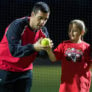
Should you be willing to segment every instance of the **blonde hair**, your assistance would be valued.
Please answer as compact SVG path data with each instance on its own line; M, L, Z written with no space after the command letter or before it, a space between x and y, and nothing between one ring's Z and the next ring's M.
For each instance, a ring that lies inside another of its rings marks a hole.
M75 25L81 30L79 31L83 31L82 39L83 41L83 37L87 30L86 31L86 27L84 21L77 19L73 19L75 20L70 21L69 25L73 24L77 24Z
M76 24L80 30L86 32L86 29L84 21L76 19L74 20L73 20L69 23L72 24Z

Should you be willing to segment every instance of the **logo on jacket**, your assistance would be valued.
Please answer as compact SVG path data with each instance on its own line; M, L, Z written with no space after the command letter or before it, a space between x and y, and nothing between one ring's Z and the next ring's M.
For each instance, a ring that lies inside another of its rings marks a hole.
M81 61L82 55L83 57L83 52L80 50L73 48L68 48L65 53L66 59L69 61L74 61L72 62Z

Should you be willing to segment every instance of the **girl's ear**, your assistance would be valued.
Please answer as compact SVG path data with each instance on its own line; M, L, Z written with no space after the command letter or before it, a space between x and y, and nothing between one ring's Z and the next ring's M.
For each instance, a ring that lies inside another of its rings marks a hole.
M86 31L82 30L81 35L84 36L85 32Z

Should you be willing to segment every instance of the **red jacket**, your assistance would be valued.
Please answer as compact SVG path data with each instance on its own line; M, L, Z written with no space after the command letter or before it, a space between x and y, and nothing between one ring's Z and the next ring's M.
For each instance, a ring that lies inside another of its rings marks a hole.
M47 30L46 32L42 32L44 31L41 29L36 32L35 32L30 28L28 24L28 19L29 21L28 17L23 17L25 18L17 19L10 24L6 29L4 36L0 43L0 69L8 71L19 72L25 71L33 68L32 62L34 61L37 55L37 53L34 49L32 44L33 44L41 37L45 37L47 36L47 32L46 34Z

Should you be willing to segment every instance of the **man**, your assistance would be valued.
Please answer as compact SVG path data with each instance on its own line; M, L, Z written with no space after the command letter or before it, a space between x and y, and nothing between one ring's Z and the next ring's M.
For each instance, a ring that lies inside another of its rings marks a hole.
M40 44L41 38L48 37L48 33L45 26L44 28L44 26L46 23L48 19L50 14L50 10L48 5L46 3L42 2L37 2L34 6L32 10L31 15L30 17L25 17L18 19L15 20L6 28L4 36L2 40L1 39L0 48L0 92L30 92L30 88L32 85L32 71L33 67L32 63L35 59L38 54L38 52L43 50L43 48Z

